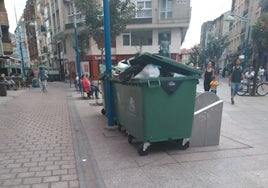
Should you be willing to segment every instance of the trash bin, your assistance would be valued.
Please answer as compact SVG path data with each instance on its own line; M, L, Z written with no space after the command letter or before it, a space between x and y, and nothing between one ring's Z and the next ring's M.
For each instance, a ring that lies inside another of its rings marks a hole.
M101 113L107 117L108 117L107 104L107 99L108 101L107 96L108 98L107 93L107 80L105 74L103 74L100 78L101 82L101 86L102 98L102 102L103 108L101 109ZM113 90L113 82L111 82L111 86L112 98L114 98L113 95L114 97ZM114 119L114 123L117 124L117 118L115 113L113 117ZM119 130L121 130L121 126L118 126Z
M7 91L5 82L0 82L0 96L7 96Z
M105 101L106 100L107 100L106 84L106 79L104 74L100 77L101 83L102 98L103 108L101 109L101 113L104 115L106 115L106 111L107 107Z
M201 72L179 63L171 59L145 53L130 61L131 65L135 65L139 64L143 66L150 63L156 65L161 66L161 77L158 78L132 79L128 81L121 81L117 79L113 79L115 111L117 120L125 128L128 135L128 140L131 144L133 137L142 143L137 150L140 155L147 155L147 150L151 143L155 142L172 140L177 141L178 145L181 149L185 149L189 146L189 142L183 143L182 141L186 138L190 138L192 129L195 101L196 89L196 85ZM184 76L176 77L162 77L164 75L169 75L169 73L176 73L181 74Z
M192 134L190 140L190 146L193 147L210 146L214 146L219 145L220 136L221 122L222 117L223 101L215 94L211 92L206 92L202 93L197 93L196 95L195 110L194 117L194 121L192 130Z

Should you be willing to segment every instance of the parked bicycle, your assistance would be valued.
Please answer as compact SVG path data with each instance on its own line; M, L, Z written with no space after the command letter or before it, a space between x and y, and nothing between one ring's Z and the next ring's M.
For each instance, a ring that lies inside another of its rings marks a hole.
M241 84L241 87L237 93L237 95L241 96L245 96L246 94L250 94L253 88L253 83L251 82L248 83L247 81L243 81ZM256 91L254 91L258 94L256 95L262 96L266 96L268 93L268 83L266 82L258 82L256 87Z

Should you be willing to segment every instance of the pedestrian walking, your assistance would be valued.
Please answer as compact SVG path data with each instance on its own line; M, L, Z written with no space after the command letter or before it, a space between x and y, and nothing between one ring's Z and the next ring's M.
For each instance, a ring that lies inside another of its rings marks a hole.
M65 81L64 79L65 82L66 84L69 77L69 71L67 70L65 70L65 79L64 77Z
M38 76L41 82L42 90L43 92L47 92L47 86L48 72L44 69L41 67L39 73L39 75Z
M212 63L210 62L208 62L206 67L203 73L202 77L204 81L204 91L210 91L210 83L212 79L211 80L212 76L216 75L215 74L215 71L213 67L212 68Z
M244 78L244 76L242 68L240 64L241 64L240 58L239 60L238 58L235 62L235 64L230 75L229 80L229 86L231 86L231 104L234 104L234 97L235 97L237 93L240 88L241 84L241 80L245 79Z
M216 94L217 94L217 88L219 84L218 80L217 80L216 76L212 76L212 81L210 83L210 91Z

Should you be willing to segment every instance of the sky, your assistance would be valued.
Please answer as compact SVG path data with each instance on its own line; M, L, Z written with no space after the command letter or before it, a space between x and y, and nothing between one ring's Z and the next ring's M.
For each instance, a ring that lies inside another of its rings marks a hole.
M182 43L182 48L190 48L199 43L200 41L200 37L201 27L204 22L213 20L218 17L222 14L231 9L231 6L232 0L191 0L192 13L191 18L190 25L186 35L186 37L183 44ZM19 19L23 12L24 8L25 8L26 0L5 0L5 5L8 15L8 16L10 27L9 31L13 34L16 27L16 22L15 11L14 11L16 8L17 18Z
M17 13L17 19L18 21L22 14L26 4L26 0L4 0L5 4L5 6L8 16L9 24L10 26L9 31L10 33L14 33L16 26L16 16ZM16 9L16 13L15 15L15 8Z
M230 10L231 10L231 8L232 0L191 0L191 4L192 10L190 25L186 34L186 36L183 45L182 43L182 48L190 48L197 44L199 44L200 40L201 27L204 22L211 21L217 18L222 14Z

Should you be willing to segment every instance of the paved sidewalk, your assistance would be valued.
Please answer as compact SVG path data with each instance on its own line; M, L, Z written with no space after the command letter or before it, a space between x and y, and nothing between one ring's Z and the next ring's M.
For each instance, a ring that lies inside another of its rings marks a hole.
M49 86L49 93L42 93L41 88L33 88L30 90L8 91L8 96L0 98L0 188L10 188L14 187L25 188L42 188L79 187L77 172L74 156L71 130L70 126L68 105L66 97L67 96L65 86L60 83L51 83Z
M23 89L21 90L7 90L7 96L0 96L0 105L4 104L10 101L18 96L19 96L27 90L23 90Z
M236 104L231 106L230 99L230 88L227 83L227 78L220 78L220 85L218 89L218 95L224 102L220 143L220 146L204 147L191 147L184 151L178 150L170 144L156 144L151 146L148 156L142 157L138 155L136 150L137 146L135 142L131 145L127 142L127 137L124 133L117 131L110 131L105 128L107 125L107 120L105 116L101 115L102 106L97 106L95 100L81 100L80 95L72 91L72 96L78 109L83 127L83 132L87 135L88 143L91 152L84 156L89 158L94 164L95 172L102 177L98 177L103 186L101 187L116 188L138 188L142 187L151 188L175 187L184 188L227 188L266 188L268 184L268 129L267 125L268 119L267 111L268 105L268 97L236 97ZM197 87L197 91L203 91L202 82L201 80Z
M178 150L170 144L156 144L151 146L148 156L140 157L136 152L137 143L129 144L125 134L116 130L112 131L107 129L107 118L101 114L102 106L97 105L96 101L83 99L76 91L67 84L55 82L49 84L49 93L42 94L38 88L31 91L26 91L12 100L0 105L0 188L10 188L12 184L17 186L30 188L37 187L74 187L89 188L93 187L122 188L164 188L172 188L176 187L181 188L266 188L268 184L268 129L267 125L268 119L267 109L268 105L268 97L236 97L236 105L230 105L230 89L227 84L227 79L220 79L220 85L218 91L218 95L224 102L220 142L220 146L188 148L184 151ZM202 91L202 80L196 90Z

